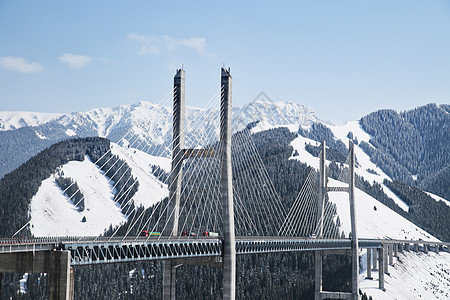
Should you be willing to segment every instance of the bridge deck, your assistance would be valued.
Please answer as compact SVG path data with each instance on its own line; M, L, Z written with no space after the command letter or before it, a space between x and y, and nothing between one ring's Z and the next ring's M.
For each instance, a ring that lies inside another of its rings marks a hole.
M0 239L0 253L39 251L56 249L61 250L69 250L71 254L71 265L80 265L110 263L145 260L155 260L181 258L194 258L222 256L222 238L204 237L163 237L115 238L111 239L107 238L81 237L14 239ZM263 253L329 250L351 250L351 239L323 239L288 237L269 237L236 237L236 255ZM450 243L421 241L391 240L359 239L359 248L379 248L388 243L416 243L441 246L448 250Z

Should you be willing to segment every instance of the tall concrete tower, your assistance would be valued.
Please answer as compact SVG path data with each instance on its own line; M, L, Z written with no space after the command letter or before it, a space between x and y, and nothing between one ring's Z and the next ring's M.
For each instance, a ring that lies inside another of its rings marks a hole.
M221 173L221 194L223 222L223 299L235 299L236 279L236 261L235 238L234 215L232 180L231 149L231 132L232 110L232 95L231 91L232 85L232 79L229 70L222 68L221 73L221 90L222 94L221 98L220 139L221 148L220 151Z

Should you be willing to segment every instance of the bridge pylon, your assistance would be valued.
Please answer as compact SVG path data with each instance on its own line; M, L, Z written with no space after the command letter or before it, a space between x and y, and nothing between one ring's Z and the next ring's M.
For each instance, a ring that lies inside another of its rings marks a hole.
M179 69L174 77L173 112L173 140L172 165L169 190L169 204L167 214L167 225L164 234L170 236L178 236L178 225L180 206L182 171L185 142L185 70ZM174 264L173 260L165 260L163 264L163 300L175 300L176 267L179 266Z
M221 68L221 93L220 142L221 146L220 151L221 173L221 195L223 223L223 299L235 299L236 279L236 260L235 237L234 214L232 181L231 148L231 132L232 110L231 92L232 84L232 78L229 70Z
M355 161L354 144L349 140L349 154L350 158L349 165L348 188L336 187L327 187L326 166L326 144L324 140L321 145L319 172L319 191L318 214L318 237L323 238L323 215L325 200L325 196L327 192L345 191L349 193L351 230L351 250L349 254L352 258L352 292L350 293L323 291L322 282L323 254L320 250L315 252L315 300L331 298L358 300L359 284L359 265L358 242L357 226L356 221L355 186Z
M235 241L234 208L232 181L231 146L231 139L232 103L231 98L232 92L232 79L229 69L221 68L221 97L220 120L220 149L217 157L221 164L221 196L223 223L222 231L223 235L222 267L223 271L223 299L235 299L236 279L236 248ZM184 139L185 123L185 70L177 70L174 80L173 119L173 141L172 170L170 179L169 198L169 204L167 214L168 221L164 234L175 236L179 234L178 222L180 207L182 170L183 159L193 157L209 157L213 155L207 151L200 151L196 149L185 149ZM176 268L181 265L179 261L171 259L164 261L163 270L163 300L175 300ZM182 263L199 264L211 264L210 260L201 260L186 261Z

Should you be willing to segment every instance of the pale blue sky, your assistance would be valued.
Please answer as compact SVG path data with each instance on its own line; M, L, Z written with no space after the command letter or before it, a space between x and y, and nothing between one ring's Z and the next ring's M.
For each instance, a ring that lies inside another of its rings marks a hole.
M183 64L186 71L187 105L203 107L220 86L220 68L224 62L231 70L233 78L233 102L240 106L252 100L262 90L275 101L293 101L302 103L314 109L320 118L337 121L355 120L372 111L383 108L403 110L430 103L450 103L450 1L381 0L365 1L287 1L280 3L268 1L72 1L0 0L0 111L9 110L52 112L84 111L93 108L135 103L141 100L159 102L171 89L175 69Z

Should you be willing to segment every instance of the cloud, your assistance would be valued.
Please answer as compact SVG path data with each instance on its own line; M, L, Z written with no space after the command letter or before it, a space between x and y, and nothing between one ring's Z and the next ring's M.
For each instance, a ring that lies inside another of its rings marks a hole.
M45 68L40 64L36 62L29 63L25 61L26 60L20 57L11 57L13 56L1 57L0 55L0 66L4 68L5 69L27 74L34 73L42 72Z
M184 47L193 49L200 54L204 56L210 56L211 54L206 51L206 38L201 38L193 37L186 39L177 39L173 38L168 35L163 35L159 37L155 36L151 36L134 33L127 35L127 38L139 42L141 46L138 54L144 55L149 54L158 54L162 52L171 53L179 50Z
M80 69L86 66L86 64L90 63L92 60L92 58L88 56L84 55L77 55L69 53L66 53L58 58L61 62L66 64L72 69Z

